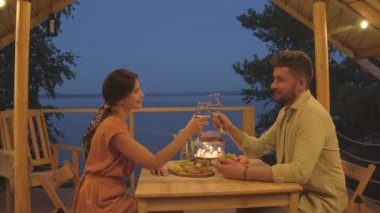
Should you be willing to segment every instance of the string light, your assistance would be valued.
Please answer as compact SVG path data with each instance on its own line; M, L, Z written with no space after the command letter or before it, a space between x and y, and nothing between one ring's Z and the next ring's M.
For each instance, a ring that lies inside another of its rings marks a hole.
M364 20L360 23L360 25L362 29L366 29L368 26L368 21Z
M6 4L5 0L0 0L0 8L4 7Z

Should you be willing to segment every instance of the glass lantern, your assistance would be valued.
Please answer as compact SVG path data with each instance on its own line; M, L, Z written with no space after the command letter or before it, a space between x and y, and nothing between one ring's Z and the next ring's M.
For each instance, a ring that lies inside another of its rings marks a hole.
M197 141L195 142L194 153L194 158L199 160L203 159L206 160L210 160L218 158L224 155L225 151L225 140L221 132L215 131L204 131L206 132L201 132L199 137Z

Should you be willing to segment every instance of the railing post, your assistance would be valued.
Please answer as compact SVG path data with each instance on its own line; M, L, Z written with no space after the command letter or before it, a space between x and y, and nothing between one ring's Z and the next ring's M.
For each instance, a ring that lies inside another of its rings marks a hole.
M130 176L130 191L131 195L133 195L135 194L136 184L135 172L134 170ZM129 120L129 126L131 137L134 138L134 128L135 130L134 121L134 113L136 113L132 110L130 113Z
M256 135L255 134L255 114L255 108L251 107L245 107L242 111L242 131L243 131L252 136Z

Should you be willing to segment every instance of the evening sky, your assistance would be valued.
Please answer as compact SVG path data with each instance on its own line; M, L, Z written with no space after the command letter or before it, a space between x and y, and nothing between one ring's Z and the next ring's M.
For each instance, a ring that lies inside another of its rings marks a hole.
M100 93L103 79L111 71L117 68L127 68L137 73L144 92L189 92L212 91L238 91L246 86L242 78L233 71L232 64L247 59L252 59L255 53L262 57L268 53L264 43L257 39L250 30L243 28L236 17L243 14L251 7L261 12L266 1L243 0L116 0L112 1L86 0L79 3L73 13L74 19L63 20L61 28L63 32L53 39L56 45L64 51L71 51L80 57L77 61L77 67L72 68L77 74L76 79L71 81L66 80L62 86L57 88L57 93L76 94Z

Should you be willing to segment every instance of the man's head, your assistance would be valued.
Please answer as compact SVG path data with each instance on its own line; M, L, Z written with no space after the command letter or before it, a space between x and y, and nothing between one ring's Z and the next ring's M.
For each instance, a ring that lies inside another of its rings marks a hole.
M309 89L313 75L313 66L311 61L309 57L304 53L300 51L281 51L276 54L271 58L271 62L274 67L274 71L273 73L274 79L271 88L274 92L274 99L278 102L282 103L289 106L296 100L303 91Z

